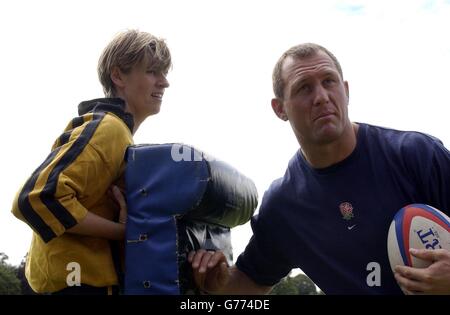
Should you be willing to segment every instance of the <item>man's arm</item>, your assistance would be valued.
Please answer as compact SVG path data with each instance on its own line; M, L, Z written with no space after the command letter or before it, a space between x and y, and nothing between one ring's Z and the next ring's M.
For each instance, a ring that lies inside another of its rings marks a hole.
M210 294L247 295L260 294L260 295L269 293L272 287L257 284L244 273L235 266L228 267L227 264L226 258L223 253L219 251L215 252L209 252L202 249L196 252L191 252L188 257L189 262L191 262L196 283L200 290L204 291Z

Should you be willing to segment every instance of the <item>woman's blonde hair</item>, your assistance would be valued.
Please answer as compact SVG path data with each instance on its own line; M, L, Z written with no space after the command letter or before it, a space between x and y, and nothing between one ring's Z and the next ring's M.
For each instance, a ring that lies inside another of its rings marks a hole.
M152 69L153 71L167 73L172 65L170 52L164 40L157 37L149 33L136 30L128 30L117 35L106 47L100 57L97 68L99 79L103 87L104 93L106 97L115 97L116 93L115 86L111 79L111 73L114 67L118 67L123 73L128 73L134 65L146 60L148 68Z

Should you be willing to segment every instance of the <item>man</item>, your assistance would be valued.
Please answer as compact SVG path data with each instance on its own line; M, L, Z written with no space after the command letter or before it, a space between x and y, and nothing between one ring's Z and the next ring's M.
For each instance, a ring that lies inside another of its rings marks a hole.
M259 214L252 219L253 236L234 266L227 268L221 253L199 251L189 256L198 286L210 293L257 294L266 293L293 268L299 267L327 294L401 294L400 285L406 293L450 293L450 251L442 250L412 252L414 256L433 262L427 269L397 267L394 277L388 261L386 242L390 222L399 209L411 203L426 203L448 214L450 210L450 153L438 139L416 132L405 132L358 123L351 123L348 116L349 84L344 80L340 64L331 52L317 44L303 44L291 48L282 55L274 69L273 82L275 97L272 101L272 108L279 118L290 123L300 147L290 162L284 177L273 182L263 198Z
M12 211L14 215L28 224L34 231L26 265L26 277L33 290L39 293L70 294L107 294L117 291L118 277L117 252L110 241L124 239L125 232L126 206L122 194L114 184L121 181L125 166L124 155L127 147L133 143L133 135L146 118L159 112L164 92L169 85L166 76L171 64L170 52L164 41L148 33L132 30L117 35L105 49L99 60L98 73L106 98L82 102L79 106L79 116L73 119L61 136L57 138L47 159L37 168L17 194ZM111 186L120 206L120 213L108 191Z

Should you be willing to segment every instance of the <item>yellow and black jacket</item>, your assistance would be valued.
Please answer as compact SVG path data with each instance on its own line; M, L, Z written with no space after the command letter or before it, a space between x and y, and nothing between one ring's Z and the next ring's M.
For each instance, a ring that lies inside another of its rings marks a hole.
M81 283L99 287L118 284L118 279L113 260L109 240L67 233L65 231L80 222L89 211L113 221L117 216L117 205L105 194L112 184L119 180L125 168L124 155L127 147L132 144L133 116L124 111L125 103L120 99L97 99L79 104L79 117L74 118L66 128L64 132L55 142L49 155L19 190L14 201L12 212L15 216L28 224L34 231L26 265L26 277L35 292L54 292L67 287L66 279L71 270L67 270L70 262L77 262L80 267Z

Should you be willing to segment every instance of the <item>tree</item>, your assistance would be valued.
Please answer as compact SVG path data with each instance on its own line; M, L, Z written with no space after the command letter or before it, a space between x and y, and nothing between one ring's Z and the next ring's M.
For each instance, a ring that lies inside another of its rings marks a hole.
M0 295L6 295L21 294L21 288L19 279L17 279L16 274L16 267L9 265L6 261L8 260L8 256L4 253L0 253Z
M297 295L297 287L296 287L294 282L291 277L287 276L288 277L283 278L279 283L275 285L270 293L272 295Z
M304 274L298 274L297 276L293 278L294 281L298 291L297 291L299 295L317 295L317 292L315 284Z
M0 253L0 265L6 264L6 260L10 259L9 258L5 253L1 252Z
M31 288L25 276L25 271L26 259L28 254L26 254L24 258L22 260L20 264L17 269L17 278L19 279L21 286L21 294L24 295L34 295L38 294L34 292Z
M306 275L302 274L298 274L297 276L293 277L288 276L284 278L276 285L274 287L271 292L272 295L315 295L319 294L316 289L315 285Z

